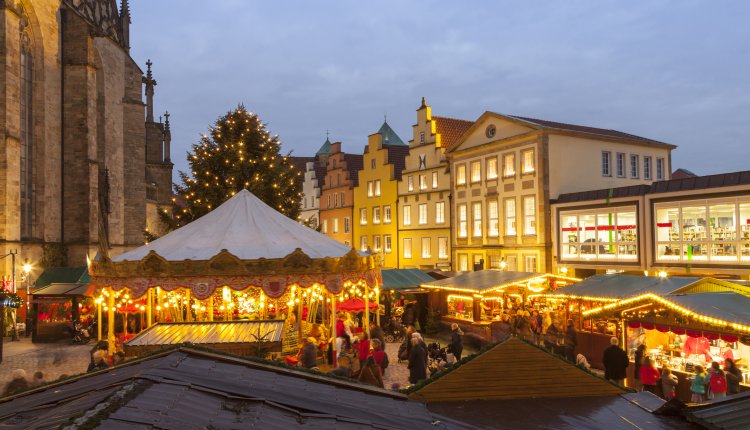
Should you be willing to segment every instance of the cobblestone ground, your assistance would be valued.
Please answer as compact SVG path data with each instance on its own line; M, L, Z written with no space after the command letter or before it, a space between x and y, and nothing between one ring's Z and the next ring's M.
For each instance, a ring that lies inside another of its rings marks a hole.
M12 370L21 369L26 371L27 377L31 380L35 371L42 371L46 381L50 382L56 380L62 375L72 375L86 372L89 361L89 351L93 346L93 342L86 345L73 345L64 343L42 344L33 344L30 338L23 337L20 341L12 342L7 337L3 343L3 359L0 365L0 392L11 379Z

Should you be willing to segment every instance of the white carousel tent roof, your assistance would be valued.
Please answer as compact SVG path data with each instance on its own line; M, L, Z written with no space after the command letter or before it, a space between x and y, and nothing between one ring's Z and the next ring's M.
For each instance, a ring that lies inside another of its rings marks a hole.
M333 239L294 221L273 209L251 193L243 189L214 210L194 221L148 244L115 257L113 261L132 261L141 260L151 251L170 261L177 261L186 259L199 260L209 260L224 249L239 258L245 260L264 258L283 258L299 247L310 258L341 257L350 252L351 248Z

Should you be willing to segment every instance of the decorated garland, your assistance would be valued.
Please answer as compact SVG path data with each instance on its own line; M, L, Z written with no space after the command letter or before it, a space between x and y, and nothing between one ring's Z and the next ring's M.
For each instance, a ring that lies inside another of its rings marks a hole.
M23 299L17 294L10 292L4 291L0 291L0 306L14 308L20 308L23 304Z

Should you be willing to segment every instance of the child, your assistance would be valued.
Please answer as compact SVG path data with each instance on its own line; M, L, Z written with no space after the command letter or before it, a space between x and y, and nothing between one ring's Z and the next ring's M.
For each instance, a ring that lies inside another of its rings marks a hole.
M662 391L664 395L665 399L669 400L676 397L676 388L678 384L678 378L672 374L670 366L665 366L662 371L661 380Z
M647 356L648 357L644 357L643 364L639 370L639 378L644 390L656 394L656 384L660 377L658 370L655 367L651 358Z
M712 399L722 399L726 397L727 389L727 381L725 373L720 367L718 362L715 361L711 363L711 370L706 379L706 381L709 387Z
M696 403L702 403L705 401L706 385L707 382L706 377L707 376L703 367L697 364L695 367L696 376L691 380L691 402Z

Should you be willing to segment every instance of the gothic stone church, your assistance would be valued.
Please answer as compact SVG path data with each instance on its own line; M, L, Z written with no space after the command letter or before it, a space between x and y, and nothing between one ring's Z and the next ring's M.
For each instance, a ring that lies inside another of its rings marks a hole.
M42 260L58 262L67 255L67 265L83 265L86 255L96 255L101 237L107 237L112 256L144 243L144 229L156 229L159 206L170 204L172 171L168 114L164 123L154 121L153 98L156 82L152 75L150 61L145 74L129 54L130 9L127 0L122 0L119 10L115 0L0 0L0 35L2 42L0 69L0 230L0 255L17 249L17 265L27 260L37 266ZM0 259L0 274L10 275L10 258Z

